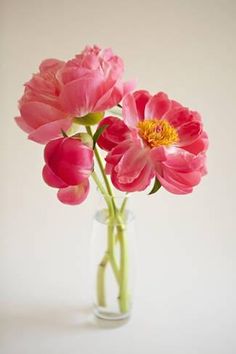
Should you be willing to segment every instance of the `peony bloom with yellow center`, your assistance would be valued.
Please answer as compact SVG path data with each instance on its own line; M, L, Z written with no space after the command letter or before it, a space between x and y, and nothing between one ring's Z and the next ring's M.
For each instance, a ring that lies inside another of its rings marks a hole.
M174 100L170 100L166 94L161 92L153 96L149 92L141 90L127 95L123 101L122 120L116 117L106 117L100 122L100 126L107 125L98 141L99 146L108 152L106 159L106 171L111 177L113 183L119 190L128 192L141 191L147 188L155 177L165 189L175 194L184 194L191 193L194 187L200 182L201 178L206 172L206 152L208 145L208 137L203 127L200 115L196 112L190 110Z

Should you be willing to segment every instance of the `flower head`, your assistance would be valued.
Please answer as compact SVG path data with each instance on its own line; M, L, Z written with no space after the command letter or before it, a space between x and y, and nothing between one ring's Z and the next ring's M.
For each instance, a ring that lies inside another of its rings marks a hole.
M208 138L203 128L201 119L199 114L188 109L175 101L169 99L167 95L162 92L152 96L146 91L137 91L132 94L128 94L123 101L123 115L124 121L117 122L117 118L112 117L106 118L106 122L101 121L100 125L105 124L109 126L99 138L98 143L100 147L109 152L106 158L106 170L111 176L112 182L119 190L132 192L144 190L150 183L153 177L156 177L164 188L173 193L178 194L186 194L192 192L194 186L200 182L201 178L206 172L205 161L206 157L205 154L208 144ZM118 130L114 129L114 124L119 125L119 131L123 131L123 140L119 139L120 136Z
M71 114L78 117L85 116L92 112L102 112L118 104L127 92L133 88L133 83L123 83L122 77L124 70L124 65L122 59L118 56L113 54L112 50L108 48L103 50L96 46L91 47L86 47L82 53L75 56L75 58L67 62L60 74L63 86L62 91L60 96L60 100L65 110Z
M81 54L76 55L74 59L65 62L55 59L48 59L43 61L39 67L39 72L32 77L25 85L24 93L19 103L20 116L15 119L20 128L29 134L29 139L45 144L51 140L61 136L61 130L67 131L71 126L73 122L85 125L90 125L98 123L103 117L103 112L119 103L126 93L130 91L133 87L133 83L124 83L122 79L124 68L123 62L121 58L113 54L112 49L106 49L102 50L96 46L92 47L86 47Z
M59 188L58 197L61 202L72 205L79 204L87 197L89 190L89 181L88 179L93 169L93 151L90 146L85 145L79 138L65 138L67 137L54 140L50 142L45 146L44 155L45 161L46 163L43 169L43 177L45 182L50 186L55 188Z

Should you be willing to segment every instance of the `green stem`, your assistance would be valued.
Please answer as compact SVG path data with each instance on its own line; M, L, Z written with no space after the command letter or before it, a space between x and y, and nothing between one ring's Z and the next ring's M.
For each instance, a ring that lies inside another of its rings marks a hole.
M128 201L128 193L127 193L123 201L120 209L120 213L123 218L124 214L124 213L126 205Z
M99 306L104 307L106 306L105 285L105 273L107 264L109 261L109 254L110 253L106 252L98 267L97 274L97 299ZM109 220L111 215L113 215L113 210L112 206L110 202L110 198L107 198L106 195L107 195L105 190L104 189L102 184L95 171L93 171L92 176L93 179L101 193L103 195L108 207L109 215Z
M114 212L113 207L110 200L109 196L107 196L106 192L100 180L95 171L93 171L91 175L98 188L103 196L107 204L109 212L109 218L111 214L113 217Z
M119 286L120 280L119 268L118 266L115 255L114 251L115 245L115 240L114 229L113 220L112 222L108 224L108 245L107 252L109 256L110 263L112 267L116 280Z
M106 306L105 286L105 273L108 262L110 262L113 272L119 287L119 297L118 297L120 309L122 313L128 312L129 308L128 283L128 257L124 223L123 221L124 213L127 201L127 195L124 199L120 209L118 210L115 203L113 193L108 179L105 173L102 161L96 146L94 149L95 156L97 160L100 171L107 189L108 195L107 194L95 171L91 174L94 180L105 200L107 204L109 213L108 226L108 239L107 250L99 265L97 273L97 295L98 305L104 307ZM118 266L115 255L116 240L119 240L120 248L120 270ZM86 129L89 135L93 136L91 128L87 125ZM114 234L115 224L117 229L117 239Z
M99 265L97 275L97 292L98 304L101 306L106 306L105 291L105 275L106 267L109 260L118 284L119 286L119 269L114 252L115 241L114 232L114 217L113 215L114 211L111 203L111 199L106 194L102 184L99 179L95 171L93 171L92 176L98 188L104 197L107 203L109 212L108 225L108 244L107 251L105 255Z
M109 260L108 254L105 254L105 255L100 263L98 267L97 276L97 299L99 306L104 307L106 307L106 303L105 286L105 274L106 266Z
M124 313L128 312L129 308L129 303L128 282L128 271L129 269L128 258L127 239L125 231L125 224L123 220L123 215L118 215L117 219L118 223L117 227L118 233L117 237L120 245L120 285L119 302L120 310L123 314Z
M114 254L114 250L116 241L114 234L114 226L111 221L108 225L108 243L107 250L98 267L97 276L97 297L99 306L105 307L106 306L105 285L105 273L108 262L110 262L113 271L117 282L119 287L120 285L120 277L119 268Z
M95 145L94 152L95 156L103 178L105 183L108 194L111 198L113 204L114 210L116 209L115 206L114 202L114 198L112 190L108 179L106 175L102 161L102 160L98 151ZM93 135L92 130L90 126L86 126L87 133L92 137L93 137Z

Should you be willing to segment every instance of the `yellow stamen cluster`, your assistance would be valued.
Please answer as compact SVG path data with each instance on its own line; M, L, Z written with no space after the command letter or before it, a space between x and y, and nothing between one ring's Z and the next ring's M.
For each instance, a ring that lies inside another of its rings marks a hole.
M152 148L154 147L165 146L169 146L174 144L178 142L179 139L177 131L167 120L163 119L157 120L159 119L151 119L153 120L148 120L140 121L138 124L139 134L142 139L146 142L146 144Z

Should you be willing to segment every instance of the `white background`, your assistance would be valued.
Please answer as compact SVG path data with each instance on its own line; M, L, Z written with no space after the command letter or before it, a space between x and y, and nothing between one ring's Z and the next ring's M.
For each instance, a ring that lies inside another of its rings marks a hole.
M176 354L236 354L235 270L236 230L235 224L236 176L235 157L236 113L236 0L147 0L143 1L41 0L1 0L1 104L0 145L1 167L0 201L1 215L0 275L1 327L0 354L111 354L145 353ZM147 88L153 93L163 89L173 98L202 113L210 141L208 160L209 174L190 196L174 196L163 190L151 197L139 194L133 198L133 208L137 218L137 241L139 250L138 279L133 317L127 325L115 328L96 322L91 315L88 280L88 260L91 224L95 201L94 192L82 206L68 208L57 201L54 190L44 184L41 177L43 147L27 140L25 134L17 128L13 120L17 112L17 101L23 91L23 83L28 80L42 59L52 56L66 60L83 49L85 45L95 43L103 47L110 47L124 59L126 66L126 78L138 78L138 88Z

